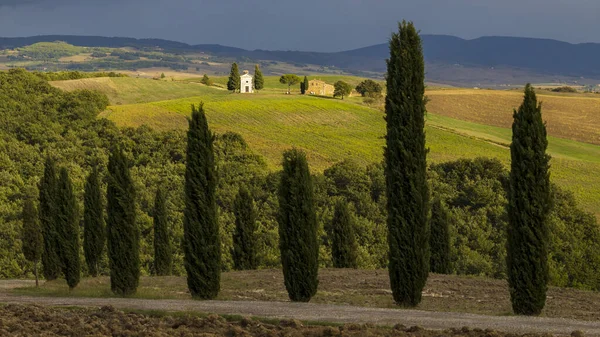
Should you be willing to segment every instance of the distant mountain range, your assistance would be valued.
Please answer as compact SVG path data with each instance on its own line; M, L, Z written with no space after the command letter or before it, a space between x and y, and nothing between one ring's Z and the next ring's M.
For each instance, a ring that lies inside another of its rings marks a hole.
M573 44L549 39L506 37L483 37L471 40L467 40L452 36L440 35L422 35L423 45L429 80L444 83L492 85L518 83L525 81L560 81L588 83L600 83L600 43ZM256 60L267 60L335 67L351 72L367 72L382 75L385 71L385 59L389 56L388 44L380 44L353 50L332 53L288 51L249 50L212 44L191 45L179 42L157 39L139 39L114 37L50 35L20 38L0 38L0 48L17 48L38 42L63 41L77 46L98 47L136 47L140 48L157 47L172 51L200 51L219 56L236 58L243 57Z

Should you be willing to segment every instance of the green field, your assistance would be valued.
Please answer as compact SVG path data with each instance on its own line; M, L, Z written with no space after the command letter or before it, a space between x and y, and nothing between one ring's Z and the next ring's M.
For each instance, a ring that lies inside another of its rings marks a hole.
M351 158L364 165L382 160L385 126L382 112L357 103L359 99L345 100L296 95L285 95L272 90L251 95L237 94L192 83L167 82L128 78L110 79L111 85L97 86L93 80L79 80L77 87L82 88L87 85L108 93L112 102L120 102L124 104L110 106L101 116L114 121L121 126L139 126L144 124L157 129L187 128L187 117L190 111L190 105L204 101L210 126L217 133L232 131L241 134L255 151L264 156L272 169L278 169L282 151L293 146L306 150L312 170L320 171L341 160ZM427 143L430 150L429 161L436 162L481 156L498 158L508 165L510 156L508 147L511 137L510 129L473 123L430 112L427 117ZM600 152L600 146L549 136L549 152L552 156L552 178L554 182L573 191L584 208L600 216ZM60 87L67 88L62 83L54 83ZM147 103L125 104L142 101Z

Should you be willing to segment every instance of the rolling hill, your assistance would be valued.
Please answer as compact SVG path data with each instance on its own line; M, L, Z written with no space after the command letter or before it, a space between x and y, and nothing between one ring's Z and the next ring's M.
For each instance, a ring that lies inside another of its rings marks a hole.
M145 125L162 130L186 128L190 105L204 101L209 123L213 131L220 133L231 131L241 134L255 151L264 156L271 169L278 169L283 150L295 146L306 151L312 169L320 171L341 160L351 158L364 165L382 160L385 128L383 112L361 104L357 99L344 100L266 92L253 95L231 94L223 90L198 86L193 83L162 82L143 79L113 78L110 85L99 86L96 79L78 80L76 88L91 87L114 94L113 99L133 104L112 105L101 115L122 126L135 126ZM520 94L515 92L449 89L427 91L431 99L427 123L427 142L430 149L428 160L437 162L481 156L497 158L508 165L510 156L508 147L511 137L510 129L503 127L519 100ZM598 125L590 114L591 122L582 122L589 129L576 128L581 109L594 110L600 100L579 95L571 96L542 96L542 100L551 100L565 111L554 114L548 108L549 152L552 156L552 178L554 182L573 191L585 209L600 216L600 146L568 139L588 138L598 134ZM177 85L180 91L193 96L172 99L165 96L167 91L156 86ZM145 102L140 103L141 98L127 94L136 91L148 92ZM495 102L488 107L471 104L470 100ZM445 96L462 96L463 105ZM56 86L68 88L64 83L56 82ZM183 91L184 85L191 86ZM156 90L156 95L149 94Z
M428 80L443 83L462 86L488 86L522 84L526 82L563 82L595 84L600 83L600 44L594 43L572 44L555 40L511 37L483 37L471 40L442 35L422 35ZM121 48L128 47L143 49L162 50L179 53L190 52L200 52L221 57L254 61L277 61L297 64L316 65L374 77L381 77L385 71L385 60L389 54L387 43L379 44L359 49L332 53L287 51L249 50L212 44L191 45L183 43L158 39L140 39L113 37L52 35L21 38L0 38L0 49L17 48L39 42L64 41L76 46Z

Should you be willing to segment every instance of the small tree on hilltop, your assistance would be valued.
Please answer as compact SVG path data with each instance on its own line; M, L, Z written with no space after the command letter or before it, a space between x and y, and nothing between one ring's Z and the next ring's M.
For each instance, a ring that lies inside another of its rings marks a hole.
M344 96L348 96L352 91L352 86L347 83L343 81L337 81L334 85L334 97L342 96L341 97L342 101L344 98Z
M106 236L104 217L104 210L102 202L102 193L100 187L99 176L97 166L94 166L86 181L84 191L84 233L83 242L84 254L89 272L95 278L99 272L99 263L104 249Z
M279 209L278 216L281 259L285 284L290 300L294 301L307 302L316 294L318 285L318 258L319 248L317 238L317 231L318 227L315 210L312 180L305 154L301 150L294 149L283 152L283 170L278 191Z
M281 84L286 84L288 85L287 94L290 94L290 89L292 85L294 85L298 84L301 80L297 75L293 74L284 74L286 75L282 75L279 80Z
M55 161L49 157L45 160L44 173L39 185L39 215L44 241L44 252L42 256L43 277L48 281L58 278L60 272L59 243L58 230L56 226L56 204L58 179L57 178Z
M264 80L263 75L260 69L258 64L255 65L254 84L254 89L257 90L262 90L264 87Z
M219 232L216 198L217 175L215 165L213 145L213 136L209 129L202 102L198 107L192 106L192 114L187 135L187 145L185 183L184 236L183 246L185 255L184 263L187 274L187 284L193 298L206 299L213 299L218 295L220 288L221 254L221 244Z
M229 78L227 83L227 87L229 91L235 92L235 91L240 89L240 76L238 67L237 63L233 62L230 72Z
M429 229L428 225L429 203L429 191L427 181L427 174L425 138L425 103L424 64L421 40L413 24L404 21L399 25L399 32L393 34L389 44L390 56L387 62L387 93L385 107L387 135L384 155L386 163L385 167L388 222L389 265L388 269L393 296L396 304L406 306L415 306L420 303L423 289L427 280L429 268Z
M549 230L548 215L551 208L551 199L549 165L550 158L546 153L548 144L545 124L542 119L541 104L537 104L537 99L533 88L527 84L522 105L514 112L512 129L513 133L511 147L511 166L508 199L507 254L507 273L513 310L516 314L529 315L539 315L545 306L547 286L549 278L548 263Z
M37 212L32 198L28 198L24 201L22 215L23 222L22 235L22 252L27 260L33 263L34 267L34 273L36 281L36 287L39 287L38 266L40 260L42 256L44 244L42 233L38 218Z
M304 92L301 93L304 94L305 94L309 87L309 82L306 76L304 76L303 84L304 88Z
M450 267L450 242L449 223L451 219L450 213L440 198L436 198L432 204L430 228L431 226L430 243L430 249L431 253L430 260L430 271L434 273L443 274L448 274L451 272Z
M368 79L363 81L354 89L359 93L364 97L367 96L377 96L381 95L382 90L382 86L378 83L370 79Z
M250 193L246 187L242 185L234 201L233 209L235 217L235 231L233 235L233 247L232 254L235 270L250 270L258 268L256 252L256 241L255 237L256 225L256 212L253 199Z
M213 84L213 82L205 73L202 79L201 78L201 83L207 86L212 86Z
M169 231L167 219L166 198L165 192L159 187L156 192L154 203L153 221L154 225L154 264L155 274L158 276L167 276L171 274L172 264L172 256Z
M135 191L132 178L130 174L128 161L121 149L118 147L113 150L109 159L108 168L109 176L107 190L107 242L110 271L111 289L115 294L123 296L134 294L138 288L140 272L139 243L140 236L136 221L136 214Z
M60 247L59 254L64 275L70 289L76 287L80 280L81 268L79 254L80 249L79 238L79 214L77 201L73 191L73 187L66 168L62 168L60 171L57 192L57 224L60 241Z
M334 215L328 233L330 239L330 243L332 251L332 257L334 268L357 268L357 251L358 249L354 231L354 225L348 206L348 202L340 198L335 203Z

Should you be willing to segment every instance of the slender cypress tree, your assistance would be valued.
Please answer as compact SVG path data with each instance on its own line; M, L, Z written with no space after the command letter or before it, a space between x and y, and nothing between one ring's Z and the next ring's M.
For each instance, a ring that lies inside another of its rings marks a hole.
M99 264L104 248L106 235L105 234L104 208L102 201L102 194L100 186L98 168L94 166L86 181L84 189L84 233L83 242L84 254L90 275L94 277L98 276L99 270Z
M73 187L66 168L61 168L59 175L56 212L60 246L59 252L59 256L61 260L61 265L65 278L70 289L76 287L80 280L81 268L79 254L80 249L79 236L79 212L76 198L73 191Z
M172 266L172 253L170 241L170 236L168 227L166 203L166 195L162 188L159 187L156 192L154 203L154 211L153 215L154 229L154 267L156 275L161 276L167 276L171 274Z
M430 245L431 254L430 259L430 271L434 273L443 274L448 274L451 272L450 267L450 242L449 223L451 218L448 210L441 200L440 198L436 198L432 204L430 228L431 226Z
M203 299L213 299L218 295L220 287L221 253L216 201L216 190L217 182L213 146L213 137L209 129L202 102L197 108L192 105L192 116L189 123L185 180L184 238L185 267L187 272L187 281L189 290L194 298Z
M318 256L319 250L317 238L317 223L315 210L312 180L305 154L301 150L294 149L283 152L283 170L279 187L278 197L279 203L279 211L278 215L281 258L285 284L290 300L302 302L307 302L316 294L318 285Z
M424 62L420 37L413 24L403 21L399 26L399 32L393 34L390 43L390 57L387 61L387 93L385 107L387 127L385 154L386 167L385 168L388 216L387 220L389 252L389 276L394 299L398 305L415 306L421 302L421 293L427 279L429 267L429 232L428 227L429 195L426 177L426 155L424 126L425 122L424 75Z
M329 234L332 251L333 264L335 268L357 268L357 249L358 249L355 237L353 221L349 210L347 201L342 199L338 199L335 204L334 214L330 228Z
M235 270L252 270L257 268L257 260L255 243L256 217L256 213L253 199L246 186L241 186L234 201L233 209L235 217L235 231L233 235L233 245L232 254Z
M263 75L260 69L258 64L255 65L254 84L254 89L256 90L260 90L264 88L264 80Z
M229 77L227 85L228 90L235 92L235 91L240 89L240 76L238 67L237 63L233 63L231 68Z
M107 202L107 244L110 270L111 290L116 294L122 296L130 295L135 293L139 283L140 268L139 249L139 231L136 222L135 192L128 165L128 161L121 149L117 147L112 152L109 158L108 169Z
M38 276L38 265L43 253L44 243L41 229L39 222L37 211L35 207L33 199L27 198L24 202L22 216L23 221L22 236L22 250L26 259L34 264L34 273L36 281L36 287L39 287Z
M525 89L524 100L519 109L514 111L512 129L510 186L508 197L508 213L509 221L507 233L507 271L513 311L517 314L528 315L539 315L545 305L548 279L548 243L549 239L548 216L551 205L549 170L549 157L546 153L548 143L545 125L541 115L541 104L538 105L534 89L528 84Z
M48 281L57 279L60 273L60 259L58 255L59 246L58 245L58 233L56 225L56 210L57 182L56 166L55 162L52 158L48 157L45 162L44 173L39 185L39 215L44 241L44 252L42 256L43 277Z
M301 93L304 94L305 94L308 89L309 85L309 84L308 80L306 76L304 76L303 85L303 89Z

